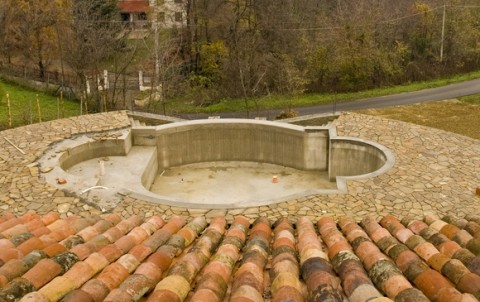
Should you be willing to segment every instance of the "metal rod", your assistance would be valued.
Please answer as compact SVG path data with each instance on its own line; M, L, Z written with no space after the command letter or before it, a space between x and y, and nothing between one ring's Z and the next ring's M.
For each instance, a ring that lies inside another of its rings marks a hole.
M24 155L26 155L26 153L12 142L6 137L4 137L5 140L19 151Z

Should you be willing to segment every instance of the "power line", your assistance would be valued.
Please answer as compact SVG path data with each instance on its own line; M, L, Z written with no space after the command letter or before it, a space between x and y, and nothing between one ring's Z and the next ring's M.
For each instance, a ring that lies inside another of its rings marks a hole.
M72 22L88 24L88 23L97 24L120 24L127 25L131 22L120 20L94 20L71 18L62 18L62 22ZM342 26L314 26L312 27L292 27L276 28L277 30L292 31L322 31L340 29L345 28ZM412 18L428 13L443 9L443 5L431 9L416 13L394 18L377 22L377 24L389 24ZM446 5L446 7L454 8L475 9L480 8L480 5ZM152 20L142 20L138 23L144 24L148 26L153 26L156 21ZM178 28L184 28L195 27L195 24L189 24L179 23ZM286 22L278 22L273 25L284 25L289 24Z

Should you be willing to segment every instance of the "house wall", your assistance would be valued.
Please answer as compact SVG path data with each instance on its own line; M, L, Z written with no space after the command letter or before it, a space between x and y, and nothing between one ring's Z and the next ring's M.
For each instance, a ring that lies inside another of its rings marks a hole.
M186 0L182 0L178 2L175 0L150 0L150 6L154 8L154 12L156 13L158 17L159 25L165 28L179 27L187 25ZM181 16L181 20L178 19L177 15Z

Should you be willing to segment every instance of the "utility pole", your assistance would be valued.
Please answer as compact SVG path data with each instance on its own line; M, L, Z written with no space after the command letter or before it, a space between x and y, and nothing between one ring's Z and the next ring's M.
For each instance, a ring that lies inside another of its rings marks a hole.
M154 27L154 31L155 55L155 85L158 85L158 81L157 80L159 77L160 68L159 55L159 38L158 29L159 31L158 24L158 16L156 12L155 14Z
M444 61L443 60L444 44L444 42L445 27L446 13L446 7L445 0L444 0L443 5L443 12L442 23L441 38L440 55L440 62Z

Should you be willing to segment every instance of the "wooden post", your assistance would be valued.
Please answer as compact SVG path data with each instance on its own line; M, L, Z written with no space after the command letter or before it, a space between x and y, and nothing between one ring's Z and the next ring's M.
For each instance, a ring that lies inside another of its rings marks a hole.
M30 120L30 124L33 124L33 105L32 105L33 103L30 97L29 102L29 110Z
M41 110L40 105L39 96L37 93L36 98L37 110L38 114L38 118L39 122L42 122Z
M106 92L103 96L104 111L105 112L107 112L107 101Z
M10 129L12 126L11 108L11 107L9 94L7 92L6 97L7 101L8 117L8 125Z
M65 116L65 109L64 104L63 91L61 91L60 94L61 106L62 114L62 118L66 117Z

